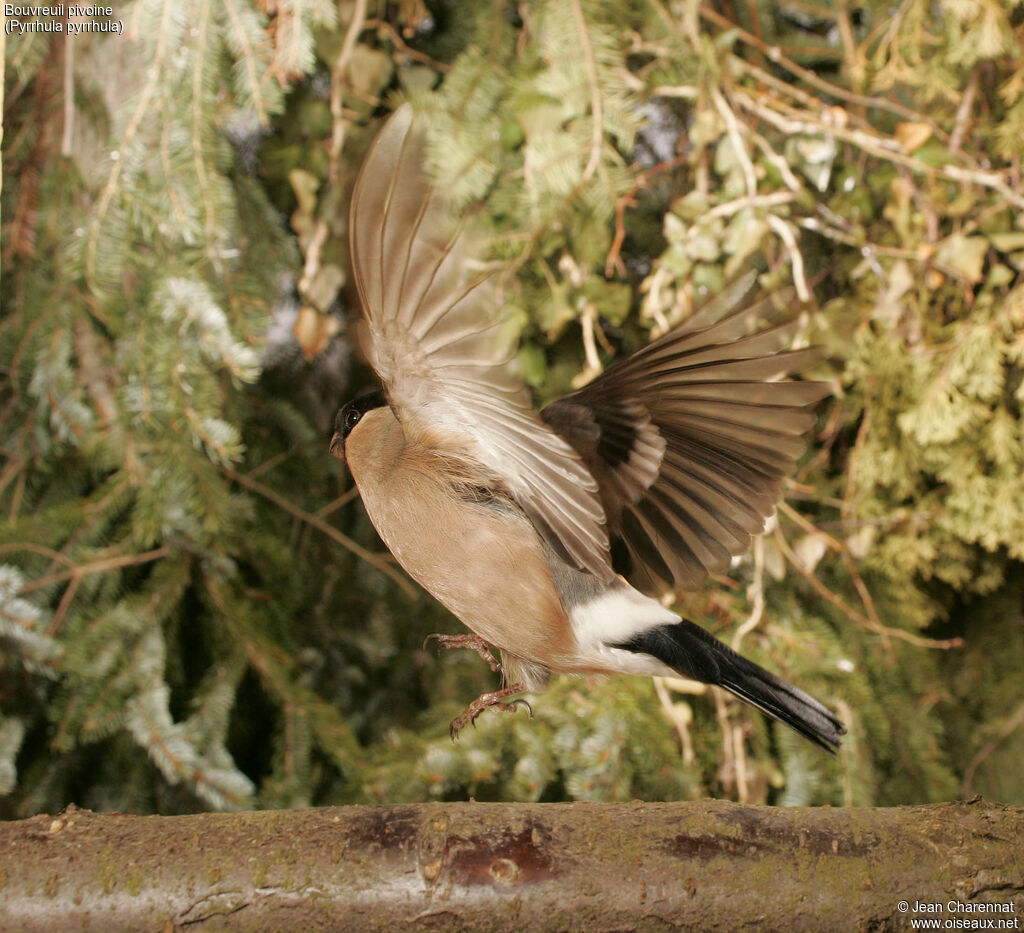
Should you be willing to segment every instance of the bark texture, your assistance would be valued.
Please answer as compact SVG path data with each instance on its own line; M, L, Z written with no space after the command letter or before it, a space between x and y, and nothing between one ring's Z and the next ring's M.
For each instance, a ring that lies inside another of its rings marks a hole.
M939 915L969 920L1018 918L1017 928L1024 926L1024 809L978 801L888 809L778 809L712 801L678 804L505 804L449 803L162 817L97 814L79 809L0 825L0 931L59 931L284 930L321 931L464 930L468 931L779 930L909 930L915 904L968 905ZM1009 905L1009 913L978 913L978 904Z

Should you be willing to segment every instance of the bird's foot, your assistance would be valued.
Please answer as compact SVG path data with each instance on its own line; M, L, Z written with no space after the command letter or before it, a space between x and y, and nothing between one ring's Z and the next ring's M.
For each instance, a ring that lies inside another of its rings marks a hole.
M449 635L445 634L432 634L427 636L423 644L424 649L430 641L436 641L439 647L448 650L462 648L473 650L488 664L493 672L501 673L501 665L492 652L492 646L480 637L472 634Z
M506 703L507 698L523 692L526 687L522 684L514 684L496 691L482 694L468 706L464 712L450 723L450 733L452 740L456 739L459 733L466 725L471 723L475 725L475 720L484 710L493 709L503 712L513 712L520 707L524 707L527 711L530 718L533 717L532 709L527 701L520 698Z

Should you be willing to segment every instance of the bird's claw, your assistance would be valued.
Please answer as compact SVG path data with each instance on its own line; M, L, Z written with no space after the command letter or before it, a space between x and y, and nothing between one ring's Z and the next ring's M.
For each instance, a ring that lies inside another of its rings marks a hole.
M524 691L524 684L515 684L497 691L483 694L473 701L461 715L452 720L450 727L450 735L453 741L467 724L472 724L475 728L475 721L484 710L493 709L502 712L513 712L523 706L527 711L529 718L533 718L532 706L524 699L518 698L506 702L506 699Z

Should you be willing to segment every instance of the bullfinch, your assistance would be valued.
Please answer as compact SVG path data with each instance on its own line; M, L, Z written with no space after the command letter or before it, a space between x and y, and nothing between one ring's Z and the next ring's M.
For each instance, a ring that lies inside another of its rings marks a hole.
M351 262L364 313L360 343L384 388L361 396L339 410L330 451L347 462L370 519L388 548L407 572L466 625L472 634L440 636L443 645L472 647L487 659L499 652L503 687L478 698L452 725L452 735L488 708L515 709L517 694L544 690L552 673L682 676L728 690L834 755L845 729L839 719L812 697L739 654L653 597L661 591L693 589L710 574L723 572L764 528L814 420L813 407L829 392L825 384L781 379L818 358L816 349L792 349L793 323L757 330L768 302L740 307L737 289L578 389L537 412L514 365L516 347L491 278L481 272L472 227L425 178L426 132L409 104L395 112L371 144L350 200Z

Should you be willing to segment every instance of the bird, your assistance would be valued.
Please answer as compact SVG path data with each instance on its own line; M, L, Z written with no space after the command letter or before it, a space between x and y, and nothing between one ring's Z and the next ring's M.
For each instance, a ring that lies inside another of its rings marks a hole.
M479 235L465 215L427 181L425 120L407 103L395 110L370 144L351 196L349 223L351 266L363 311L358 341L383 386L358 396L338 410L329 452L346 462L371 523L400 566L468 628L470 633L435 636L443 647L471 647L502 674L502 687L477 697L451 725L452 738L487 709L513 711L546 688L553 673L681 676L723 688L835 755L845 725L819 701L744 657L655 598L660 591L693 589L711 574L724 572L763 530L815 420L814 407L829 393L827 383L783 379L819 358L816 348L791 349L795 321L757 329L768 307L765 301L734 307L753 276L722 293L714 305L610 367L587 384L537 411L515 364L516 345L492 280L479 261Z

